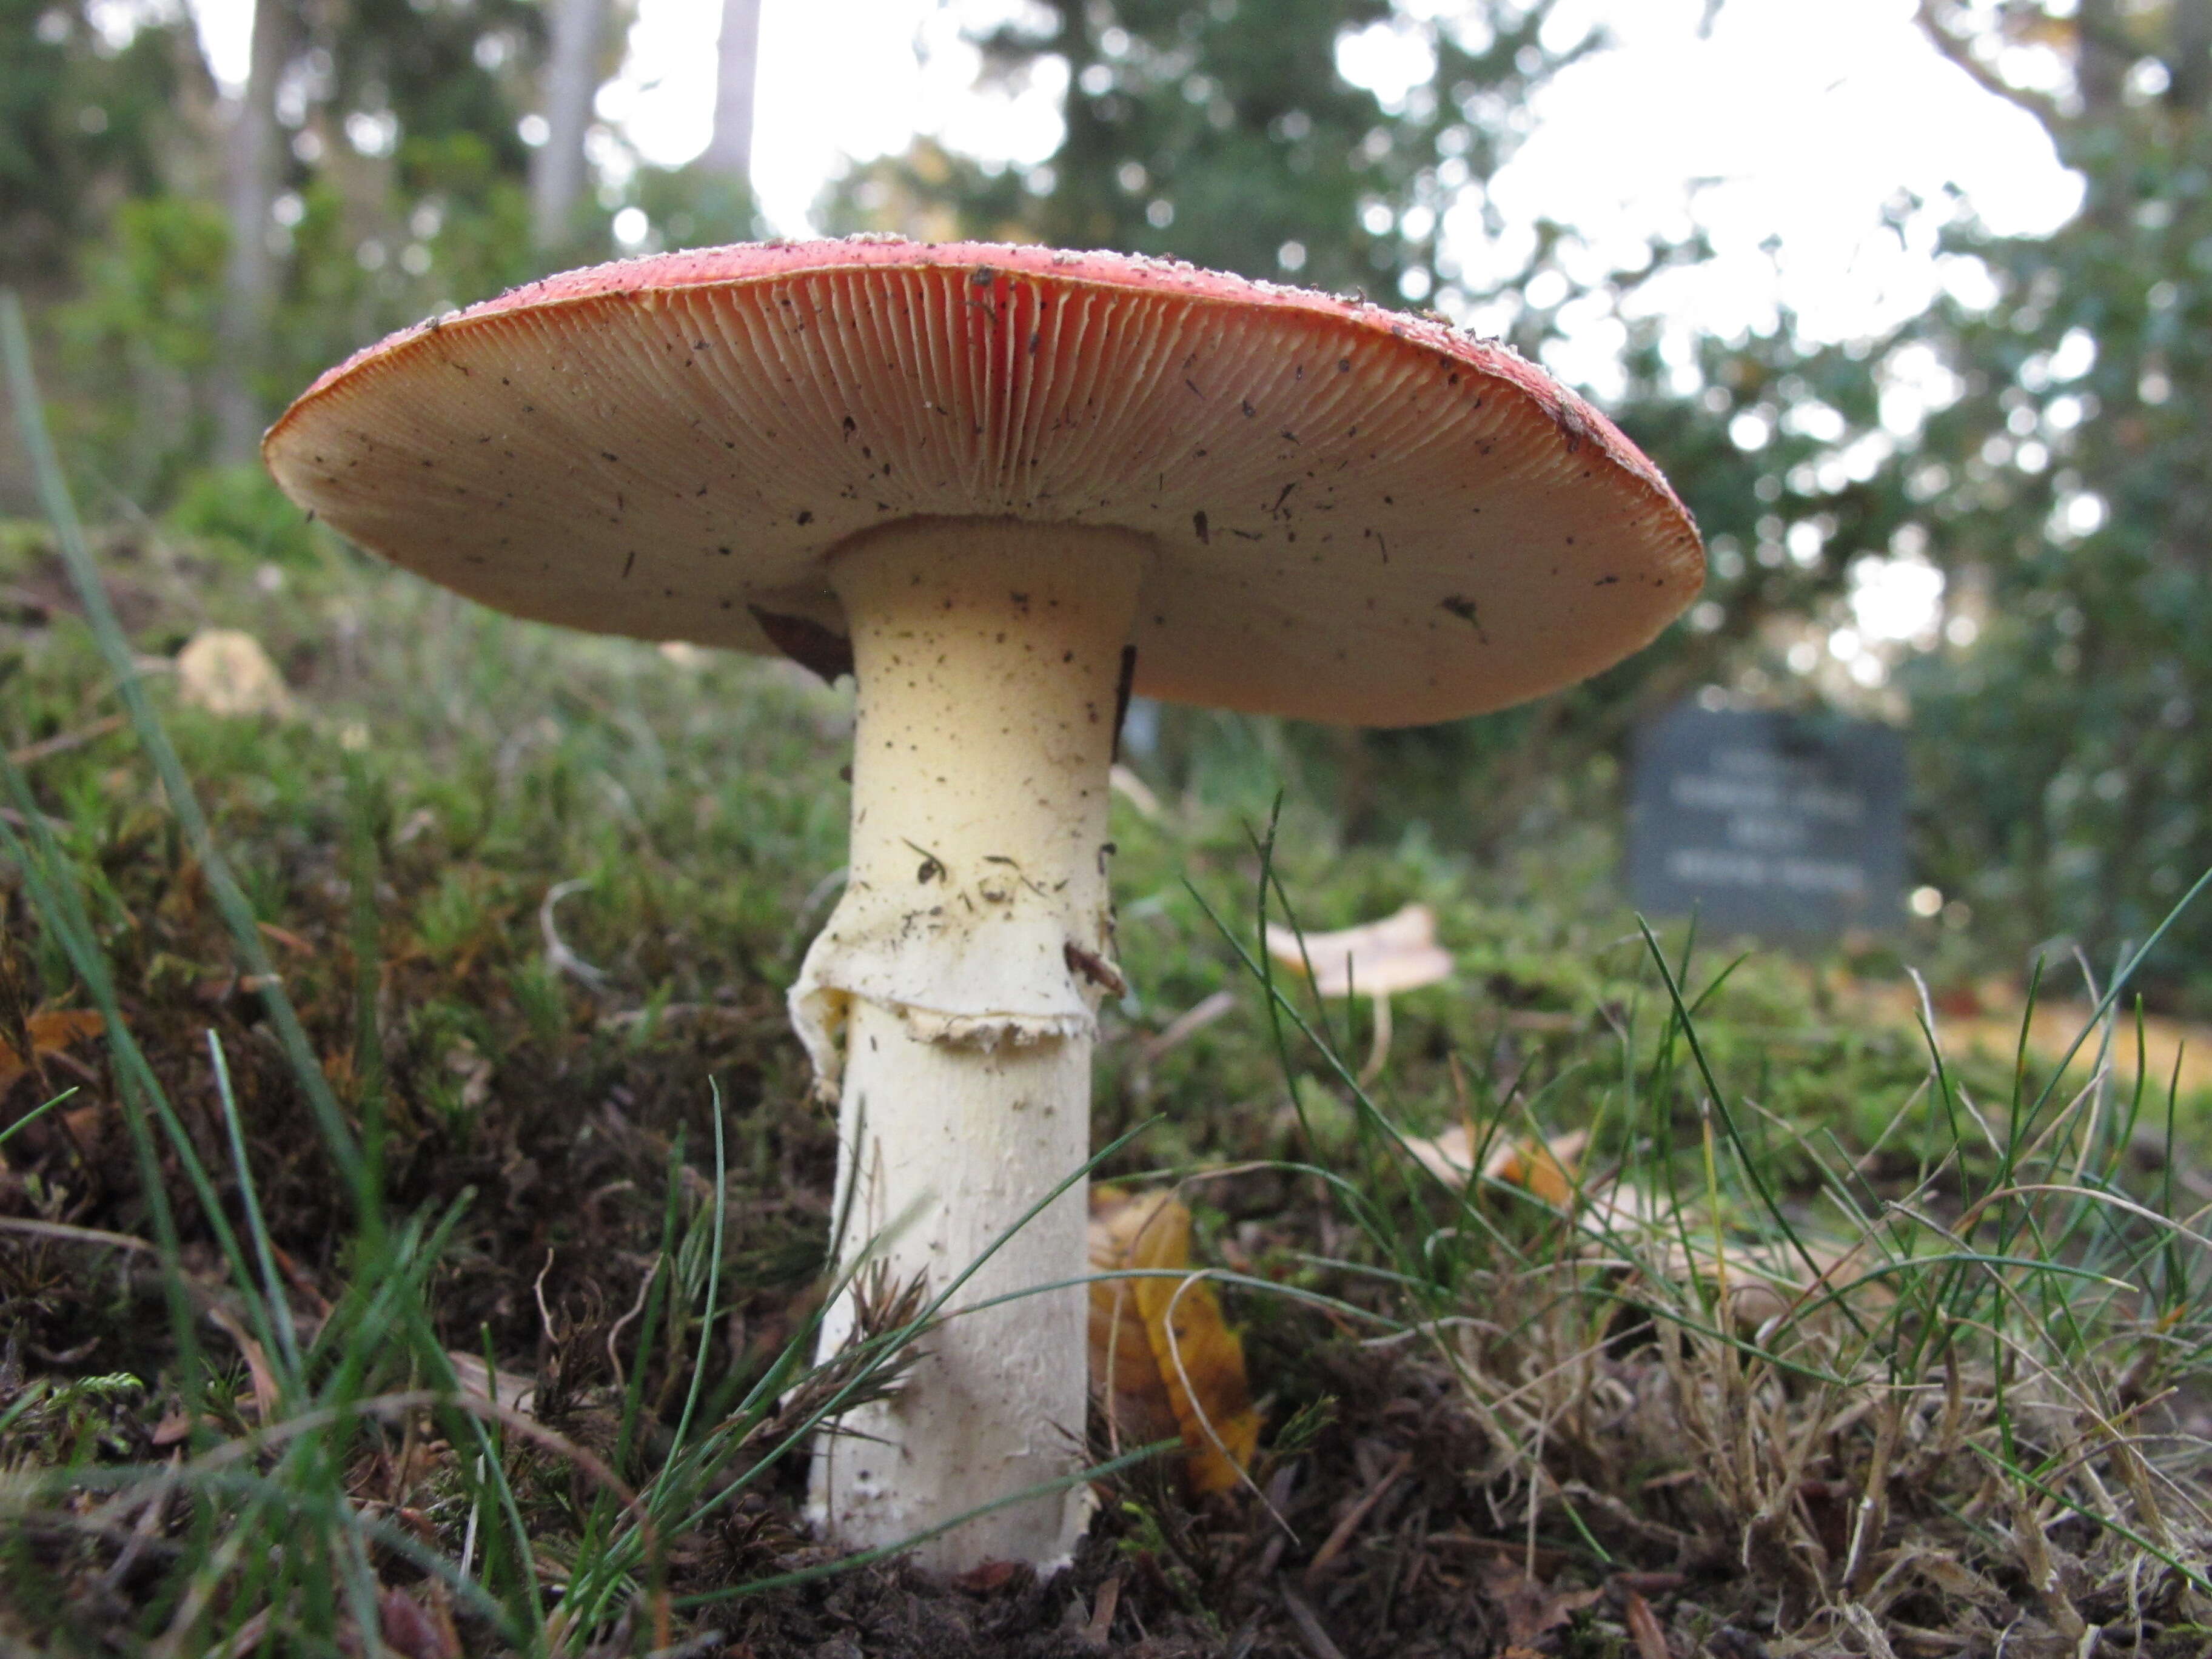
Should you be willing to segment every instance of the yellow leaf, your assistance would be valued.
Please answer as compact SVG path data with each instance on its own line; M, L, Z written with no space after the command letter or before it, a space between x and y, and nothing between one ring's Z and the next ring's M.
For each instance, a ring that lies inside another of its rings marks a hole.
M1572 1131L1543 1140L1533 1136L1498 1134L1491 1139L1481 1173L1489 1182L1517 1186L1559 1210L1571 1209L1575 1201L1577 1164L1589 1139L1586 1131ZM1468 1127L1459 1124L1432 1138L1408 1138L1407 1146L1415 1158L1450 1185L1465 1185L1474 1164L1476 1138Z
M1226 1326L1212 1286L1195 1274L1183 1279L1153 1277L1097 1281L1091 1286L1090 1321L1091 1367L1093 1383L1121 1441L1139 1443L1177 1434L1184 1443L1186 1481L1199 1496L1231 1489L1256 1451L1261 1419L1251 1401L1240 1340ZM1101 1188L1092 1193L1089 1250L1093 1268L1101 1271L1184 1268L1189 1264L1190 1212L1165 1190L1135 1195Z
M26 1024L33 1054L59 1053L80 1039L98 1035L105 1029L103 1017L94 1010L42 1012L30 1015ZM19 1054L3 1034L0 1034L0 1094L3 1092L30 1067L33 1055Z
M1528 1136L1507 1142L1494 1152L1484 1173L1498 1182L1519 1186L1553 1207L1563 1210L1571 1207L1577 1193L1574 1165L1587 1145L1588 1133L1577 1130L1542 1140Z

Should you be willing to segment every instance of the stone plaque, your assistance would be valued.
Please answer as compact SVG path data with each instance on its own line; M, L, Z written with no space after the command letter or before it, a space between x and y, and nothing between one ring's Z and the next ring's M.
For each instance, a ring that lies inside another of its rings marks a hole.
M1905 870L1905 763L1902 732L1886 726L1835 716L1710 711L1685 703L1641 730L1635 744L1629 859L1630 887L1636 908L1652 916L1698 915L1702 929L1790 940L1828 939L1850 930L1884 930L1902 921Z

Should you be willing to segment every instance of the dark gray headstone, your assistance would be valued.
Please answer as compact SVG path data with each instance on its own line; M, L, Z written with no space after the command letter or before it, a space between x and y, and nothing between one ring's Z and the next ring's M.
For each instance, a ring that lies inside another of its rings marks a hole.
M1635 746L1629 862L1632 897L1638 910L1650 915L1698 915L1704 928L1782 939L1807 940L1891 927L1903 919L1905 766L1902 733L1889 726L1834 716L1709 711L1685 703L1641 730Z

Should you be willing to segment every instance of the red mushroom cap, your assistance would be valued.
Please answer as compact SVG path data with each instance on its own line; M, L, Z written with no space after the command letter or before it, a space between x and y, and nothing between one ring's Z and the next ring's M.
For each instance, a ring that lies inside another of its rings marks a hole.
M1136 690L1173 701L1379 726L1438 720L1499 707L1585 678L1642 646L1696 596L1704 566L1694 525L1652 465L1601 415L1508 348L1395 312L1151 259L1015 246L868 240L741 246L658 256L560 275L392 337L320 377L270 428L263 452L283 488L359 544L499 610L593 630L773 652L763 623L845 631L823 563L848 536L905 517L981 517L1127 527L1155 544L1139 605Z

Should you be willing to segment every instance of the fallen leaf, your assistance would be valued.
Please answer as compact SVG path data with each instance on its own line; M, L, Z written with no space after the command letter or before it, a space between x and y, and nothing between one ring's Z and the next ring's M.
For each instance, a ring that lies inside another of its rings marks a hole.
M1517 1551L1513 1558L1496 1559L1484 1565L1482 1571L1484 1593L1497 1605L1506 1619L1508 1648L1532 1648L1546 1633L1568 1622L1573 1614L1600 1599L1601 1589L1575 1588L1547 1589L1526 1571Z
M483 1358L461 1351L447 1351L447 1358L453 1367L462 1392L486 1399L495 1405L528 1415L534 1413L536 1379L502 1370L489 1372Z
M1090 1322L1092 1387L1104 1395L1109 1419L1121 1437L1138 1443L1176 1434L1184 1443L1186 1480L1195 1494L1229 1491L1256 1452L1261 1418L1251 1401L1240 1340L1226 1326L1212 1285L1194 1274L1181 1280L1162 1277L1101 1280L1091 1285ZM1090 1238L1091 1265L1097 1271L1178 1269L1189 1266L1190 1212L1166 1189L1133 1196L1103 1187L1093 1191Z
M1697 1280L1725 1290L1729 1315L1738 1328L1752 1331L1819 1297L1846 1291L1886 1304L1893 1297L1886 1281L1869 1277L1880 1261L1872 1238L1834 1239L1800 1228L1798 1241L1716 1238L1711 1215L1693 1209L1678 1214L1674 1202L1624 1181L1594 1196L1581 1218L1594 1253L1613 1255L1646 1278L1685 1285Z
M33 1056L58 1054L79 1040L100 1034L104 1030L104 1018L95 1010L67 1010L31 1013L26 1024L33 1055L22 1055L3 1037L0 1037L0 1094L30 1068Z
M1310 962L1316 989L1323 996L1384 996L1427 987L1450 976L1455 966L1451 955L1437 945L1435 914L1425 905L1411 902L1388 917L1344 930L1301 935L1291 929L1270 923L1266 931L1267 948L1276 960L1303 976Z
M167 1413L157 1423L150 1437L151 1443L157 1448L167 1448L178 1444L189 1437L194 1425L193 1420L187 1413L180 1410Z
M975 1593L988 1593L1002 1588L1022 1571L1021 1564L1012 1560L992 1559L983 1562L969 1571L955 1576L951 1581L956 1588Z
M251 1383L251 1397L257 1419L264 1425L270 1423L282 1393L261 1344L246 1332L240 1321L220 1303L209 1304L205 1316L228 1336L246 1363Z
M379 1598L379 1627L383 1644L407 1659L459 1659L463 1651L455 1626L441 1597L428 1607L398 1588L385 1588Z
M60 1113L60 1120L70 1139L76 1146L84 1147L96 1145L111 1109L111 1102L94 1101L83 1105L69 1109Z
M1624 1620L1637 1646L1638 1659L1671 1659L1671 1650L1663 1630L1648 1601L1634 1589L1626 1589L1623 1595Z
M1577 1169L1589 1137L1578 1130L1542 1139L1532 1135L1489 1134L1481 1170L1486 1181L1522 1188L1560 1211L1575 1210L1588 1240L1585 1254L1608 1255L1646 1277L1681 1285L1697 1280L1725 1286L1729 1315L1737 1327L1753 1331L1818 1296L1853 1289L1884 1303L1892 1297L1884 1283L1869 1279L1871 1239L1838 1241L1801 1235L1803 1249L1786 1241L1715 1242L1711 1218L1628 1182L1587 1184L1577 1192ZM1407 1139L1407 1149L1439 1179L1454 1187L1464 1187L1485 1139L1467 1125L1454 1125L1435 1137Z
M242 630L210 628L198 631L180 651L176 663L180 697L187 703L222 716L285 715L291 711L291 696L276 667L256 637Z
M1562 1211L1574 1205L1577 1188L1576 1168L1589 1139L1586 1131L1573 1131L1543 1140L1530 1135L1494 1134L1489 1138L1489 1151L1481 1171L1486 1181L1519 1187ZM1477 1139L1467 1125L1455 1125L1434 1138L1408 1138L1407 1150L1442 1180L1454 1186L1465 1186L1474 1162Z
M1811 1237L1802 1237L1802 1250L1784 1241L1727 1242L1717 1249L1710 1238L1692 1233L1687 1249L1677 1240L1669 1243L1656 1260L1643 1263L1646 1272L1682 1284L1694 1277L1726 1288L1729 1310L1736 1326L1752 1331L1819 1297L1851 1291L1886 1304L1893 1297L1884 1280L1869 1280L1863 1259L1873 1254L1870 1239L1847 1244Z
M1143 1281L1121 1279L1096 1281L1091 1287L1089 1313L1090 1376L1093 1392L1100 1396L1118 1440L1141 1444L1181 1435L1180 1426L1160 1375L1135 1287ZM1094 1270L1109 1271L1129 1266L1134 1227L1150 1216L1150 1206L1110 1188L1092 1189L1088 1257Z

